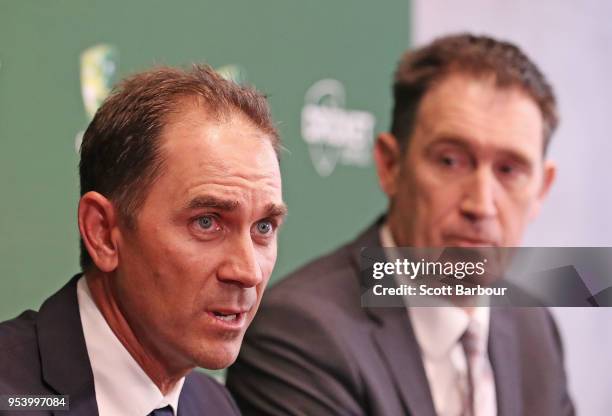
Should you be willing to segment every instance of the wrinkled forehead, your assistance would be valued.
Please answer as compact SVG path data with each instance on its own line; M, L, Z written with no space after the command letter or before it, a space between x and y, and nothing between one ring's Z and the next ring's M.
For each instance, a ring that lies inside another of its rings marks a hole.
M254 130L258 130L261 134L260 136L266 138L272 146L278 159L280 150L280 139L276 130L267 124L266 120L260 120L256 116L237 108L229 103L221 100L212 102L198 95L192 94L175 97L174 103L169 109L161 121L162 124L160 138L168 140L168 131L177 125L181 125L195 127L199 126L203 123L222 124L232 123L238 120L243 127L249 127Z
M195 150L199 147L207 147L206 151L211 159L218 157L217 153L229 150L224 157L230 159L236 154L232 150L250 149L262 152L272 149L275 153L274 144L274 138L262 128L254 123L250 118L235 108L211 107L197 97L187 97L178 105L173 113L166 119L159 138L160 148L165 153L181 150Z
M227 122L234 117L240 117L242 113L221 102L212 104L201 97L193 94L187 94L185 95L179 95L173 99L173 103L160 122L162 122L160 138L167 138L167 131L178 125L187 125L196 126L206 122L207 123L219 124Z
M543 118L537 103L518 86L499 86L491 76L482 78L461 74L453 74L433 86L424 96L419 107L416 125L416 129L422 132L421 136L427 140L435 140L441 137L454 140L465 141L474 146L510 148L525 153L531 157L541 157L544 138Z
M241 113L235 112L222 119L208 117L204 108L192 107L165 128L161 138L161 155L164 159L165 168L174 173L185 181L210 179L227 181L234 177L237 182L241 180L248 182L261 181L271 182L280 181L279 165L270 137Z

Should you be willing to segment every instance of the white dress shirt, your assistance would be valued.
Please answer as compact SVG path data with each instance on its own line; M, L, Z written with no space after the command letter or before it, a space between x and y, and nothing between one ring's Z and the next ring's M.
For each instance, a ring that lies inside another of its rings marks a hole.
M168 394L164 396L155 384L143 370L115 335L94 302L84 275L77 283L77 297L85 341L91 366L93 371L96 400L100 416L145 416L154 410L170 405L176 416L179 397L184 381L184 377L178 382Z
M460 340L471 321L480 327L482 339L485 344L488 337L490 311L488 307L476 307L471 315L461 308L453 306L419 307L410 307L406 298L408 313L421 354L436 413L440 416L460 416L464 410L464 399L468 386L468 373L467 360ZM397 247L387 223L381 227L380 236L383 247ZM490 362L486 356L486 364L492 373ZM492 410L494 415L496 404L492 402Z

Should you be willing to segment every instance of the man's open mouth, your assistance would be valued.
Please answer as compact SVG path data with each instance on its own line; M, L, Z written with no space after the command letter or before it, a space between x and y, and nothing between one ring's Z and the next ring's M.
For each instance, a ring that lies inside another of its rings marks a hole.
M241 313L235 313L227 314L219 312L214 312L213 310L213 315L218 319L227 322L237 321L240 317Z

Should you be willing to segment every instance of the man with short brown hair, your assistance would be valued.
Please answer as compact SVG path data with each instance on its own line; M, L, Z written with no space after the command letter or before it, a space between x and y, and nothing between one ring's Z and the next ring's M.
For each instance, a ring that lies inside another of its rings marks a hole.
M240 357L230 369L227 383L244 414L471 416L571 415L574 411L568 394L560 338L550 313L546 309L437 307L386 308L361 306L360 259L362 247L510 247L519 245L527 223L535 217L555 177L555 166L546 159L546 149L557 122L555 99L551 88L537 67L515 45L482 36L460 35L443 37L402 57L395 76L392 131L380 134L373 150L380 186L389 198L388 212L352 242L294 272L268 293L259 314L247 333Z
M78 212L83 273L76 276L63 288L44 302L39 312L29 311L0 325L0 394L39 394L68 395L71 415L235 415L239 413L227 391L207 375L191 371L196 367L224 369L236 359L245 331L255 314L276 260L277 232L286 211L282 198L278 156L279 142L264 95L226 80L208 66L195 66L189 71L163 67L137 74L123 81L102 105L84 135L80 165L81 195Z

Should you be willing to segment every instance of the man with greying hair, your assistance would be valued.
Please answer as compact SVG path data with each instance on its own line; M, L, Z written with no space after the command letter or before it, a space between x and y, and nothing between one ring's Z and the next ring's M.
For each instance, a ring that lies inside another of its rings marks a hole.
M230 365L236 359L245 330L254 317L277 256L277 231L287 210L282 200L279 164L279 137L271 118L265 97L253 89L225 80L208 66L195 66L189 71L162 67L126 78L102 105L84 134L80 157L81 196L78 208L78 222L81 238L81 263L83 271L42 304L39 312L27 311L15 319L0 324L0 394L21 395L68 395L70 414L112 416L187 415L236 415L240 412L224 387L193 368L221 369Z
M230 369L227 383L244 415L356 415L473 416L570 415L575 413L567 389L560 335L547 309L435 307L377 308L361 307L360 252L363 247L508 247L519 246L527 223L535 217L555 177L555 166L546 159L547 148L557 123L556 101L551 87L534 63L515 45L483 36L464 34L444 37L402 56L395 75L392 131L378 135L373 152L380 185L388 198L388 212L354 241L296 271L267 294L259 314L247 333L239 358Z

